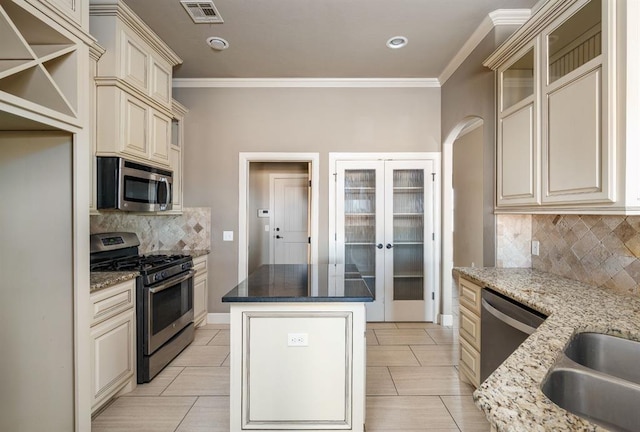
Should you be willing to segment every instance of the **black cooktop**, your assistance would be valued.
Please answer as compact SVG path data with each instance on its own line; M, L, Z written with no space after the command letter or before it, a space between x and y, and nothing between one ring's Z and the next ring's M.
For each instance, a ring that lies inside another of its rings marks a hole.
M190 261L191 257L188 255L175 254L173 255L142 255L130 256L112 259L107 259L103 261L91 263L90 271L137 271L144 272L160 270L178 264Z

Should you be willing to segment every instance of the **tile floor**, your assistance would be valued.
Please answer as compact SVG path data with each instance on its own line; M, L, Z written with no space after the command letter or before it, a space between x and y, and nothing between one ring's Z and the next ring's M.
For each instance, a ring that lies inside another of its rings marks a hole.
M471 396L472 388L458 379L458 343L457 328L446 328L430 323L369 323L367 327L367 383L366 428L367 432L384 431L388 432L449 431L473 432L490 430L483 414L474 405ZM149 384L139 385L136 390L117 399L92 421L92 432L225 432L229 430L229 326L210 324L197 329L195 341Z

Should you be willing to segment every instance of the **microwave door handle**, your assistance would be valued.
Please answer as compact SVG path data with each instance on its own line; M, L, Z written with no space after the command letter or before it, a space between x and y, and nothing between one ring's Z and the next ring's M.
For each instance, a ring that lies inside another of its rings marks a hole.
M149 293L150 292L154 294L162 291L191 278L195 274L195 270L189 270L186 274L182 274L167 280L161 284L155 287L149 289Z
M162 178L161 181L165 183L166 190L165 207L166 207L171 203L172 199L171 194L172 196L172 192L168 181L167 178Z

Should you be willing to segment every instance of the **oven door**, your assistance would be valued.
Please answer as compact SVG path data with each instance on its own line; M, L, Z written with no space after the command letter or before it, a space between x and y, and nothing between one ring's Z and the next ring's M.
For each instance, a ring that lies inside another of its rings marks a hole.
M159 348L187 325L192 322L194 317L193 302L193 276L196 271L191 270L180 274L157 285L145 287L145 309L144 313L145 321L144 354L148 356Z

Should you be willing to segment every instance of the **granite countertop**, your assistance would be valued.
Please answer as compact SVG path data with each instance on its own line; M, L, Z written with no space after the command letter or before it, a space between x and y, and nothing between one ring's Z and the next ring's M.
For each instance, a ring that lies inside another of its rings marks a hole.
M580 332L598 332L640 341L640 298L621 295L613 292L547 273L530 269L456 268L453 272L484 287L488 287L550 316L473 394L476 405L482 409L493 426L499 431L601 431L605 429L560 408L548 399L542 392L540 387L549 370L573 335Z
M335 265L314 265L282 264L280 265L264 265L260 267L234 288L221 298L223 302L368 302L373 301L373 296L371 291L355 266Z
M92 293L135 278L140 274L136 271L118 271L116 272L90 272L90 293Z
M211 250L186 250L179 249L175 250L163 250L153 251L144 255L167 255L178 254L189 255L193 258L209 254Z

